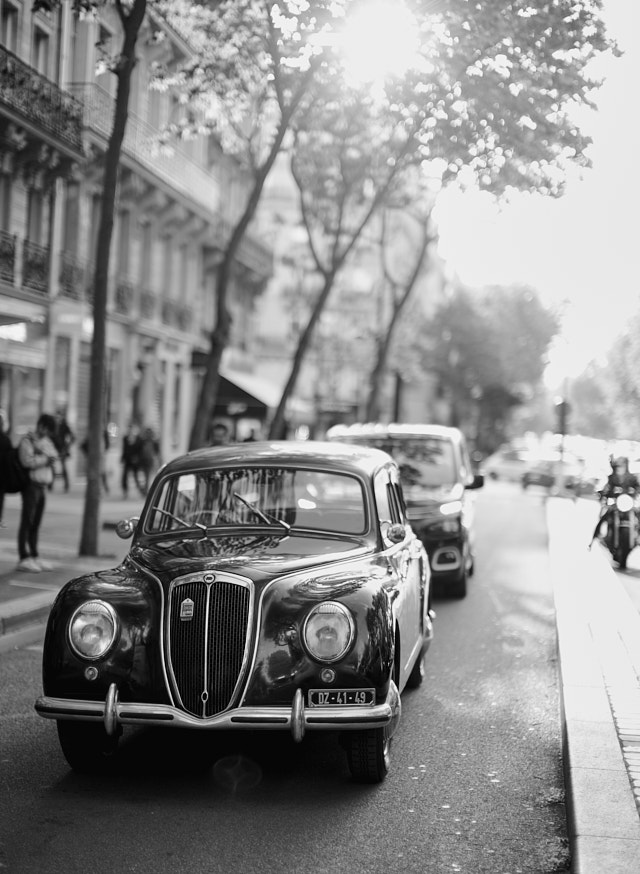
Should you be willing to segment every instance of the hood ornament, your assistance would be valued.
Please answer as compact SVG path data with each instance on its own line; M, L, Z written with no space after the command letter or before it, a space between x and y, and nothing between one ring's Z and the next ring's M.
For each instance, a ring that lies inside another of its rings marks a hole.
M194 601L189 598L185 598L181 603L180 608L180 612L179 617L181 621L192 621L194 614Z

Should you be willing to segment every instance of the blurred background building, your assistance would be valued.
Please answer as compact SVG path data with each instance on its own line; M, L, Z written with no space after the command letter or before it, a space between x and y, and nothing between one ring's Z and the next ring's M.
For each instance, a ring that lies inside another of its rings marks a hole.
M63 410L80 446L87 432L94 259L100 211L102 169L115 103L115 78L100 61L100 55L119 45L119 21L107 5L98 18L77 16L67 2L49 12L33 12L29 0L0 0L0 405L8 411L13 441L34 425L39 412ZM112 469L118 467L121 437L130 422L153 427L159 435L163 460L186 450L215 313L215 274L221 251L246 199L251 181L211 136L167 143L162 131L184 111L175 93L151 89L152 63L179 64L190 48L150 7L140 40L119 173L108 293L105 422L111 439L107 462ZM254 428L261 432L278 403L316 285L295 211L296 200L282 169L274 175L258 217L245 236L236 260L231 298L233 315L231 344L224 354L216 416L229 422L234 438L242 439ZM387 306L372 254L364 247L335 288L287 412L292 435L319 436L333 423L361 419L377 335ZM384 385L384 417L417 421L437 418L437 388L426 377L395 370ZM74 451L71 475L83 475L84 456ZM433 302L446 283L436 270L436 291L419 297Z

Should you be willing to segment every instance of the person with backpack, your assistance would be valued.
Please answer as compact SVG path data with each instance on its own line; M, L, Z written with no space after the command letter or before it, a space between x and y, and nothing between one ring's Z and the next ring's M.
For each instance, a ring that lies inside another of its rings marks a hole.
M53 415L42 413L38 419L35 432L28 432L20 441L17 448L19 461L28 472L28 481L22 493L22 507L18 535L18 548L19 558L17 569L22 571L37 572L52 569L51 565L39 558L38 549L39 531L46 503L46 492L54 477L54 467L59 455L53 441L56 423Z

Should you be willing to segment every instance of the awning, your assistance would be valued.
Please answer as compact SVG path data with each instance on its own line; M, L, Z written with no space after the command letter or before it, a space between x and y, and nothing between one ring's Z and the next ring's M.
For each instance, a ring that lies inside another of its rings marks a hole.
M277 408L281 397L280 390L270 382L264 379L248 373L240 373L226 369L221 369L219 382L215 415L228 416L235 418L254 418L261 421L265 419L269 411Z

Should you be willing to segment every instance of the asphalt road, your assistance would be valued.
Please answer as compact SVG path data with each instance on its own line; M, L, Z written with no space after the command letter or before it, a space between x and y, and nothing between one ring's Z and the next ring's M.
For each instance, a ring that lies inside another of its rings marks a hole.
M478 532L476 571L466 600L437 600L436 638L427 657L427 679L422 688L404 695L402 723L394 741L392 771L382 786L364 787L350 783L344 758L334 735L310 734L299 747L281 734L215 734L208 738L168 731L136 731L125 737L120 770L107 778L81 777L70 772L59 750L54 723L36 717L32 703L40 691L40 642L0 655L0 866L13 874L204 872L375 874L400 871L412 874L525 874L557 874L570 868L564 802L553 598L548 574L544 509L541 495L490 482L477 496Z

